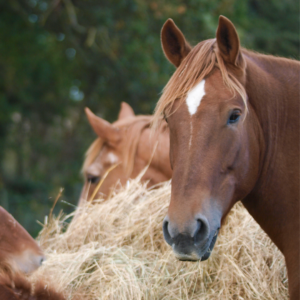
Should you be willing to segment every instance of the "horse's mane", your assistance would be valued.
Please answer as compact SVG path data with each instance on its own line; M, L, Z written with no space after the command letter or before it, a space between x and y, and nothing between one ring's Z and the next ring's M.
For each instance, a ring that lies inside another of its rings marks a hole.
M216 39L209 39L198 44L193 48L174 73L165 87L161 96L156 106L153 121L153 127L156 128L164 113L167 117L172 109L172 105L176 99L185 99L189 91L198 83L211 73L216 66L221 72L224 83L235 95L236 92L241 95L247 108L246 94L245 90L241 83L227 70L224 60L218 50ZM244 67L245 61L241 61L241 68Z
M122 164L125 170L127 175L130 176L134 165L134 160L138 145L141 134L144 129L149 127L153 120L153 116L135 116L133 117L118 120L112 125L120 129L126 129L125 131L127 143L124 149L123 164ZM91 145L88 149L85 156L85 160L83 166L82 171L85 172L89 166L93 163L99 154L105 142L104 140L98 137Z
M24 275L18 274L14 274L0 273L0 299L3 300L65 300L66 298L59 292L50 287L49 287L47 283L40 279L33 283L30 282Z

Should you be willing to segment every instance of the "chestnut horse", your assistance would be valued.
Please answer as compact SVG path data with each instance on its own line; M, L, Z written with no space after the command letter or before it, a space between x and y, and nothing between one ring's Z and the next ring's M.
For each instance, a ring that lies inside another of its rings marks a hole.
M0 265L8 265L13 271L28 273L33 271L39 267L42 263L45 258L42 251L36 242L22 226L3 208L0 206Z
M66 298L59 292L55 290L51 287L49 287L48 283L43 281L42 279L37 280L34 284L29 281L24 275L18 274L9 275L7 274L0 274L0 299L3 300L66 300ZM75 300L74 298L71 299Z
M281 251L285 257L288 273L290 299L299 299L299 102L299 85L300 63L294 60L260 54L241 48L238 35L234 26L227 18L220 16L215 39L202 41L193 48L189 44L182 33L171 19L167 20L162 29L161 35L162 47L166 56L177 68L165 88L156 108L154 125L163 114L169 124L170 136L170 158L173 171L171 200L167 215L163 223L163 231L165 239L172 247L175 254L180 260L206 260L213 249L222 222L235 203L241 199L246 208Z
M152 136L150 126L153 116L135 116L132 108L127 103L122 102L118 120L112 124L95 115L86 107L86 113L90 124L98 137L90 147L87 152L85 161L83 165L83 171L85 179L85 183L80 196L79 205L88 200L95 199L100 196L105 198L109 195L112 188L118 181L124 186L128 179L137 177L144 168L149 164L147 169L141 180L148 181L149 187L161 182L165 181L171 178L172 173L169 161L169 131L166 123L161 124L160 129ZM109 170L109 173L95 194L95 189ZM115 166L113 170L110 169Z

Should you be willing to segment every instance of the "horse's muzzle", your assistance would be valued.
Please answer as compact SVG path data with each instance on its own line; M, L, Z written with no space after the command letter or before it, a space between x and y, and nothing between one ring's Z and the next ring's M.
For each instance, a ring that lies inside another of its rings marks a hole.
M218 235L219 227L215 230L211 230L208 222L205 216L201 215L183 232L179 232L174 225L169 222L168 216L164 219L163 226L163 231L164 237L167 243L171 246L176 256L180 260L185 260L194 261L199 260L203 261L209 258L215 244Z

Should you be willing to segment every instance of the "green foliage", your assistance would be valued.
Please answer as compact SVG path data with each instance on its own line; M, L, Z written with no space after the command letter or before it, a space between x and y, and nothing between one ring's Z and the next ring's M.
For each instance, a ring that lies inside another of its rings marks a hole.
M132 105L136 113L151 114L158 99L160 92L174 70L161 52L159 32L166 18L173 18L193 45L201 40L214 37L219 15L223 14L232 20L237 27L243 46L255 50L298 59L299 51L299 5L293 1L269 0L265 1L249 0L177 0L171 1L121 0L100 1L90 0L81 1L77 0L46 1L42 0L0 0L0 202L32 233L36 233L39 227L34 220L42 220L49 210L60 187L65 187L63 199L76 205L82 181L80 171L84 152L95 136L89 127L82 109L87 106L99 115L111 121L116 118L121 100ZM59 202L57 209L72 210L71 206Z

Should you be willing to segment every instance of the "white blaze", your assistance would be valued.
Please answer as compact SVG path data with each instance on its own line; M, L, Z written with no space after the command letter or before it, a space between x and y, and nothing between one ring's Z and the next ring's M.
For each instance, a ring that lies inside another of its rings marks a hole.
M108 159L111 164L117 163L118 162L118 158L114 153L110 152L108 154Z
M190 114L191 116L196 113L197 109L199 106L201 101L205 94L205 81L204 78L201 82L189 91L186 99L186 103Z
M189 145L189 149L191 147L192 143L193 129L193 125L191 120L190 125L190 134Z

